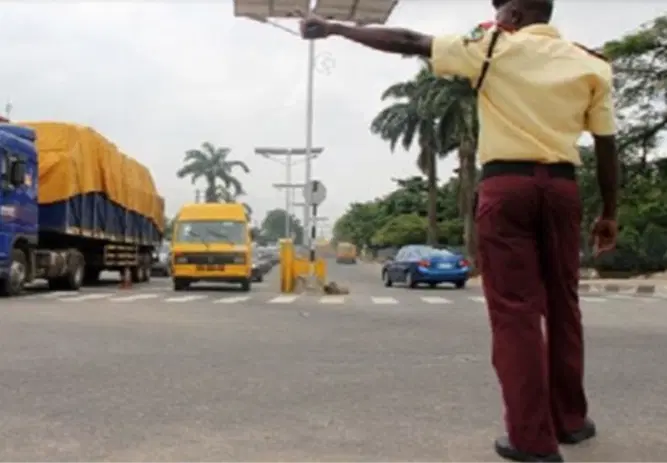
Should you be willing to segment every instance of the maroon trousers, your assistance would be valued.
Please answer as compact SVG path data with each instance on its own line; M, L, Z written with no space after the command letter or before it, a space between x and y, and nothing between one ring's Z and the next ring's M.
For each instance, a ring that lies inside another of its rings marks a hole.
M505 421L510 441L519 450L535 453L550 453L557 450L557 435L582 429L587 412L587 402L583 385L583 337L578 295L581 207L577 184L573 179L555 177L542 165L537 165L527 174L503 174L483 179L480 185L476 215L478 254L492 330L492 362L500 382L505 408ZM547 328L543 332L543 319Z

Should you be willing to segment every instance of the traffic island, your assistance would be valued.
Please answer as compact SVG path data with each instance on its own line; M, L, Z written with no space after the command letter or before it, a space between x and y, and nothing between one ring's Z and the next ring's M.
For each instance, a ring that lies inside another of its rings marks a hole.
M346 295L350 293L349 288L341 285L333 281L331 282L323 283L318 279L313 279L303 275L297 277L294 287L294 293L301 294L310 294L319 295L323 294L328 295Z

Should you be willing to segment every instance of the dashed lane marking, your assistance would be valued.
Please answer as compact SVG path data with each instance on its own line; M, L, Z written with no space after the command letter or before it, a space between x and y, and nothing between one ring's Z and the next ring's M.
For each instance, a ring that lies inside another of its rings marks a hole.
M442 297L439 297L433 296L431 297L421 297L421 300L426 303L431 304L448 304L452 303L452 301L446 298Z
M275 297L269 300L268 303L275 304L288 304L292 303L298 299L298 295L283 295Z
M155 299L161 296L159 294L146 293L142 294L137 294L129 296L119 297L110 298L109 300L115 302L131 302L143 300Z
M395 298L389 297L371 297L371 301L373 304L384 305L393 305L398 304L398 302Z

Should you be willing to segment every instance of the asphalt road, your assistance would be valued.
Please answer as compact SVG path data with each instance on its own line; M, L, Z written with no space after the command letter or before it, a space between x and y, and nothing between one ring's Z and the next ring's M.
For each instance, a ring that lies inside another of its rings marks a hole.
M323 303L316 297L303 297L286 304L269 303L278 296L276 274L247 295L236 290L205 287L184 295L172 292L166 281L155 280L149 285L120 291L114 283L84 290L80 295L50 295L38 292L0 303L0 413L0 459L6 461L175 461L407 461L495 461L490 442L502 429L498 389L489 361L489 332L483 301L478 290L383 288L374 265L339 266L331 265L330 277L351 288L352 294L340 304ZM588 382L592 414L600 428L600 438L577 449L565 449L569 461L660 461L667 453L667 372L664 353L667 348L667 303L664 299L600 297L582 301L587 332ZM445 298L449 303L427 303L423 298ZM205 297L174 302L167 300L192 295ZM139 294L159 296L130 299ZM377 304L392 299L397 303Z

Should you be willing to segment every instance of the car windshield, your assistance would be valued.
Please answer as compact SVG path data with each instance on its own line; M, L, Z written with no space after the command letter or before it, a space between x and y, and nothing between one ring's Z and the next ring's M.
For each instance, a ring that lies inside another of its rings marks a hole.
M413 249L415 253L416 254L420 257L424 258L432 256L433 254L438 252L435 248L428 246L417 246L413 248Z
M455 257L454 256L454 254L449 251L445 250L433 250L431 254L432 257L449 258Z
M239 221L222 220L218 221L182 221L177 224L177 237L175 241L189 243L216 243L245 244L247 240L247 231L246 224Z

